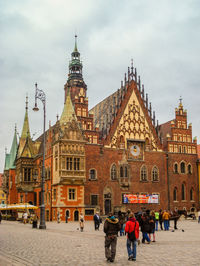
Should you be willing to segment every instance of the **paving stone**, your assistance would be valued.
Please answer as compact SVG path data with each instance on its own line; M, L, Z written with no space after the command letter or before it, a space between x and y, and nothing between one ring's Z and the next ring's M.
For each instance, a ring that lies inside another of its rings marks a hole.
M47 230L32 229L31 224L24 224L16 222L2 221L0 228L0 265L5 266L12 265L16 266L23 265L46 265L50 266L59 265L108 265L105 259L104 244L104 236L102 224L99 231L94 231L94 227L93 222L85 222L84 233L77 230L79 224L75 222L63 223L47 222ZM167 265L200 265L199 261L200 247L200 224L192 220L183 220L178 223L179 230L174 232L168 231L160 231L156 232L156 242L149 245L145 244L140 244L137 249L137 261L134 265ZM113 265L132 265L135 263L128 261L126 246L126 236L118 237L117 254L116 259Z

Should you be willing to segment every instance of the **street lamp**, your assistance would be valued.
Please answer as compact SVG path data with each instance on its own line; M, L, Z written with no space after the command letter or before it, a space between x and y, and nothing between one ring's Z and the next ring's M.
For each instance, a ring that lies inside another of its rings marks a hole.
M39 229L46 229L45 218L45 213L44 196L44 191L45 173L45 136L45 130L46 112L46 107L45 109L46 103L46 97L45 93L37 88L37 82L35 85L35 105L33 109L34 111L38 111L39 109L37 105L37 99L41 100L43 104L44 117L43 134L43 157L42 170L42 174L41 191L41 197L40 214L40 222Z

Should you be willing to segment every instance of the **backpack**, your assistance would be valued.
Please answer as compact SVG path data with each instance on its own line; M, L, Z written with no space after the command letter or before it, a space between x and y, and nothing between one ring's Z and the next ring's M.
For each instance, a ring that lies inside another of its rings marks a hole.
M135 241L136 240L135 231L135 226L134 229L132 232L128 233L128 239L131 241ZM135 221L135 225L136 227L136 223Z

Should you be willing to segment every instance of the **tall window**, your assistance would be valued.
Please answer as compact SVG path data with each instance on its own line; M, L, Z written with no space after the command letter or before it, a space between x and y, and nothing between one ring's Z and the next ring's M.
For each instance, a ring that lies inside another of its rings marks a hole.
M72 157L67 157L67 170L72 170Z
M177 188L175 186L173 193L173 200L176 201L177 201Z
M58 167L58 159L56 157L55 162L55 171L57 171Z
M54 189L53 192L53 199L56 200L56 189Z
M181 173L185 173L185 163L183 162L182 161L180 165Z
M98 195L91 195L91 205L94 206L98 205Z
M31 168L24 168L24 181L29 181L27 182L31 181Z
M80 158L74 158L74 170L80 170Z
M70 200L75 200L76 198L76 190L71 188L69 189L68 198Z
M124 168L124 177L128 177L128 169L126 165Z
M174 165L174 173L176 173L177 175L178 171L178 164L176 162Z
M181 192L182 196L182 200L186 200L186 188L184 182L182 185L182 194Z
M117 171L116 166L114 163L111 168L111 180L116 180L117 178Z
M141 168L140 176L140 180L143 181L147 181L147 169L145 165L144 164Z
M188 164L188 174L192 174L192 168L190 164Z
M194 191L192 187L190 190L190 201L193 201L194 199Z
M95 180L97 178L96 175L96 170L94 169L90 169L89 174L89 179L91 180Z
M120 177L123 177L124 175L123 171L123 167L121 165L120 170Z
M158 181L159 178L158 169L156 166L154 166L152 172L152 181Z

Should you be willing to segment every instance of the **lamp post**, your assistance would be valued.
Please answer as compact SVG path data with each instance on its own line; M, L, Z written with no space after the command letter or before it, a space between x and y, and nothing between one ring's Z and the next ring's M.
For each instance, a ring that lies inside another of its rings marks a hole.
M41 197L40 214L40 222L39 229L46 229L45 218L45 213L44 196L44 191L45 173L45 135L45 130L46 112L46 97L45 93L41 90L37 88L37 82L35 85L35 105L33 109L34 111L38 111L39 109L37 105L37 99L41 100L43 104L44 117L43 132L43 157L42 170L42 174L41 191Z

